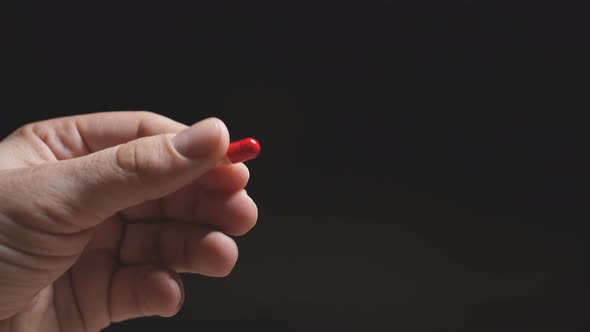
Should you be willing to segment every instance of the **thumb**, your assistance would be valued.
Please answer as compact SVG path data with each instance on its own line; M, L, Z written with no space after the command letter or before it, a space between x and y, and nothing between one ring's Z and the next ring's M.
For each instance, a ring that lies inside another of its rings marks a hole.
M121 210L138 204L142 202L159 198L171 193L189 184L216 165L225 154L229 143L229 135L226 127L220 119L211 118L199 122L175 135L168 134L146 137L81 157L35 167L20 182L26 181L32 192L25 199L34 200L36 210L44 211L40 215L49 217L40 224L34 225L52 232L65 233L77 232L94 226L105 219Z

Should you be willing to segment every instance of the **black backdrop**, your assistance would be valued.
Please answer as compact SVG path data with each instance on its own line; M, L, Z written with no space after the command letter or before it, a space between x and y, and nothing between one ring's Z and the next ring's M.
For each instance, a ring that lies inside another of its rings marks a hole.
M194 331L266 330L278 331L373 330L427 331L556 330L571 331L582 327L584 307L575 304L584 291L583 227L574 212L582 169L570 143L576 139L575 122L568 111L578 108L571 98L583 90L567 84L576 72L575 55L563 51L585 48L575 32L580 31L581 13L561 5L507 1L255 1L146 1L135 0L71 1L22 1L11 4L3 24L1 127L3 135L28 122L63 115L112 110L143 109L157 112L188 124L213 115L225 120L233 138L255 136L264 147L260 158L249 163L252 175L248 190L260 206L259 225L249 235L237 239L241 256L233 273L223 280L188 275L185 279L187 298L181 313L172 319L147 318L115 325L107 331L187 330Z

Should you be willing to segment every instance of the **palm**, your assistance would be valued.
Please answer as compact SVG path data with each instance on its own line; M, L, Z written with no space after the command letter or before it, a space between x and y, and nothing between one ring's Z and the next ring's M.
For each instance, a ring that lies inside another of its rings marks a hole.
M72 257L67 269L54 282L43 289L27 308L10 319L13 325L40 323L45 331L97 331L115 321L156 314L168 317L176 313L182 292L172 281L177 277L176 272L198 273L213 276L223 276L230 272L237 256L235 244L222 233L241 235L252 227L256 219L256 207L242 189L248 180L248 169L242 164L214 168L197 180L172 194L156 200L147 201L119 212L92 229L80 244L80 256ZM15 159L6 167L18 167L78 157L143 136L177 132L183 129L183 125L148 114L129 113L129 129L117 127L111 131L108 117L96 118L84 121L56 122L37 127L31 139L39 136L52 153L46 153L31 141L29 160ZM56 128L73 125L78 135L64 134L56 139ZM121 123L121 113L112 120ZM162 267L170 269L169 274Z

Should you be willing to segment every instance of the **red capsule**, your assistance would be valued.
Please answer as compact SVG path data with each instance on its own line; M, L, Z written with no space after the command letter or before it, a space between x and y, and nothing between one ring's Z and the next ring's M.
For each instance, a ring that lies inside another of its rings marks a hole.
M236 163L243 162L256 158L259 154L261 148L259 143L256 139L252 138L246 138L230 143L226 156L228 160L232 163Z

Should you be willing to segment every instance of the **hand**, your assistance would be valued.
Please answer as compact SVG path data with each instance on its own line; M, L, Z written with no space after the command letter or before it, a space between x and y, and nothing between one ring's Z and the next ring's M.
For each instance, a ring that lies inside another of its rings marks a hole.
M61 118L31 124L21 128L0 143L0 331L98 331L113 322L149 315L171 316L178 312L184 298L182 283L178 273L186 272L219 277L228 275L236 262L238 253L236 244L228 235L242 235L253 227L257 218L257 206L243 189L250 176L244 163L215 167L224 156L229 144L229 135L224 123L215 118L203 120L190 128L162 116L145 112L113 112Z

